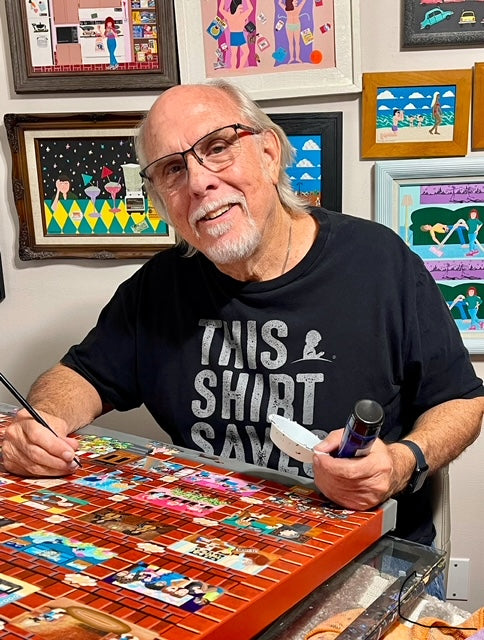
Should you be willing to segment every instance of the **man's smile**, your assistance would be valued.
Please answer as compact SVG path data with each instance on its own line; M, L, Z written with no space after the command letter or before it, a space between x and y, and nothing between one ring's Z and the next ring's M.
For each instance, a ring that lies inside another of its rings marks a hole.
M226 213L231 209L233 205L231 204L230 204L213 211L208 212L200 221L209 221L217 219L222 216Z

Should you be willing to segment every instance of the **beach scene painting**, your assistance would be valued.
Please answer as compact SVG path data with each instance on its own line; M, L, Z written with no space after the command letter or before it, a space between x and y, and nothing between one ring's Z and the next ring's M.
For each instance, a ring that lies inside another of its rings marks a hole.
M454 132L457 90L456 85L397 86L382 87L378 89L376 101L376 143L399 143L439 141L452 141L454 137Z

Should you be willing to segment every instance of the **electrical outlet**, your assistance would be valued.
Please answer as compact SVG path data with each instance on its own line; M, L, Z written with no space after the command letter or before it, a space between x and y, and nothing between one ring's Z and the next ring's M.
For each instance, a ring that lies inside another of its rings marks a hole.
M469 596L469 566L470 562L469 558L450 558L449 565L447 587L447 600L467 600Z

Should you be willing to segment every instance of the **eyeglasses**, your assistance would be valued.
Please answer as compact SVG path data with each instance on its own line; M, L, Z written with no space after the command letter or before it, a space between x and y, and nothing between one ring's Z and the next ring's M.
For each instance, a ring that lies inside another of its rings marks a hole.
M193 146L186 150L164 156L152 162L140 171L140 176L148 181L157 189L162 192L174 192L185 184L188 172L187 157L191 152L199 164L214 172L218 172L231 165L239 154L241 149L240 138L243 134L255 135L261 132L246 125L235 123L215 130L199 139Z

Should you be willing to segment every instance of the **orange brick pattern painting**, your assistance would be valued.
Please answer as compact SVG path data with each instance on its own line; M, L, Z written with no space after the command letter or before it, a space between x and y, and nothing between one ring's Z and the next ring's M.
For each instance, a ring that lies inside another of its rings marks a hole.
M384 533L383 511L353 512L337 509L308 487L288 487L274 482L208 465L201 459L185 458L175 446L148 446L148 456L139 447L97 436L81 434L79 454L83 466L73 476L57 479L25 479L0 472L0 637L5 640L214 640L234 637L251 639L326 579L368 547ZM0 431L12 419L8 412L0 414ZM111 464L115 456L119 464Z

